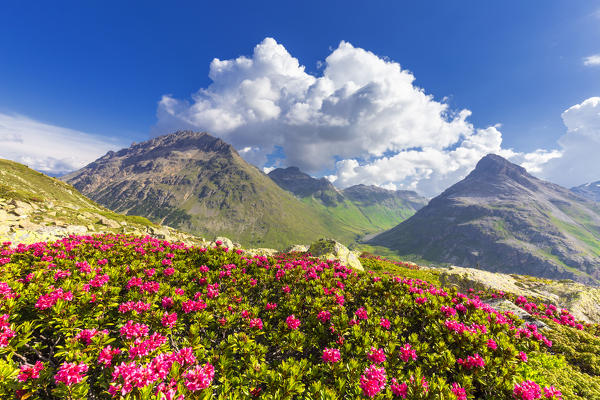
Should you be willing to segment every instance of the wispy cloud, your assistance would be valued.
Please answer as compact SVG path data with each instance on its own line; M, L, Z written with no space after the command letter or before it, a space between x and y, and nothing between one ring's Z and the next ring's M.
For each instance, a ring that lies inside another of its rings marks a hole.
M583 60L583 64L586 66L600 66L600 54L596 54L584 58Z
M114 150L128 146L122 140L104 137L62 127L43 123L22 115L0 113L0 158L10 159L27 165L32 168L42 172L56 176L78 169L84 166L110 150Z

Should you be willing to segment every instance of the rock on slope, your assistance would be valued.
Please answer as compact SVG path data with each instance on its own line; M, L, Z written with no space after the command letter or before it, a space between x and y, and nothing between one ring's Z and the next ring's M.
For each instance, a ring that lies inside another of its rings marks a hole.
M408 220L372 239L370 243L391 248L402 254L414 254L434 262L446 262L467 267L476 267L492 271L515 273L552 278L568 278L597 285L600 281L600 223L599 206L576 195L567 189L531 176L522 168L496 155L488 155L479 161L475 169L464 179L446 190Z
M334 236L346 241L353 239L353 233L332 232L315 211L278 186L255 167L245 162L229 144L206 133L180 131L144 142L116 152L110 152L82 169L63 178L83 193L99 203L115 211L135 215L142 215L157 223L169 225L199 235L225 235L246 245L268 246L282 248L296 241L310 241L322 236Z

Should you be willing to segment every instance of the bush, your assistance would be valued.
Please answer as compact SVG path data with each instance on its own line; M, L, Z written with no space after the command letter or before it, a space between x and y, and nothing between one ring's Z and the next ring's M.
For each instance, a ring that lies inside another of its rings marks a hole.
M325 262L305 256L246 257L241 250L232 251L220 246L208 249L153 239L119 235L72 237L53 243L12 246L7 242L0 250L0 398L67 398L201 398L324 399L357 398L464 399L468 398L511 399L520 388L537 383L520 383L534 374L542 385L540 368L533 364L527 374L522 370L527 354L547 354L549 340L532 325L523 327L520 320L497 312L478 299L450 290L446 291L420 279L356 272L334 261Z

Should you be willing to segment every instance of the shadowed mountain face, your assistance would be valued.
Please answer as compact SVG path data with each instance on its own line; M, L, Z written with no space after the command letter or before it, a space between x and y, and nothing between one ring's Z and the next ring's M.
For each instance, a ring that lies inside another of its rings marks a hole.
M590 183L585 184L575 187L571 188L571 192L572 191L580 196L592 201L600 202L600 181Z
M341 240L352 240L355 234L346 232L332 232L320 218L317 212L277 186L274 182L253 166L245 162L230 145L206 133L181 131L144 142L116 152L110 152L82 169L62 178L99 203L115 211L147 217L153 221L201 235L226 235L245 244L282 247L293 242L313 240L323 235L331 236L338 233Z
M412 215L419 209L426 205L428 200L411 191L393 191L374 186L356 185L339 191L326 178L316 179L294 167L283 168L277 168L268 174L270 178L282 188L292 193L302 201L320 212L327 219L339 226L347 226L361 236L367 234L389 229Z
M600 280L600 207L595 203L585 200L565 188L533 177L522 168L496 155L488 155L479 161L475 169L463 180L449 188L410 218L392 229L373 238L370 243L388 247L404 254L414 254L431 261L446 262L468 267L478 267L492 271L526 274L551 278L568 278L583 282L598 284Z
M329 206L333 206L343 200L343 196L339 192L326 178L316 179L301 171L296 167L289 167L284 169L278 168L270 172L268 175L273 181L283 189L288 191L299 197L305 197L312 196L320 200L325 204Z

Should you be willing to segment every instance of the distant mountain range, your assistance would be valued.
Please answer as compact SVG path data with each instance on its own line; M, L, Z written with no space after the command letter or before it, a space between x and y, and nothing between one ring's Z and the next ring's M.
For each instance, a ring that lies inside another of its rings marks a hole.
M589 183L571 188L571 191L585 198L596 202L600 202L600 180L595 182Z
M95 201L115 211L132 215L141 215L155 222L203 236L225 235L246 245L281 248L293 243L310 242L323 236L334 237L349 244L365 234L388 229L415 212L415 207L406 208L404 203L398 202L399 210L394 209L393 201L380 206L375 202L365 209L372 214L364 215L326 180L317 180L297 170L297 174L282 174L279 183L286 181L289 188L304 188L300 200L295 194L281 188L272 179L242 159L232 146L206 133L181 131L143 142L117 152L110 152L80 170L62 178ZM410 204L418 204L418 195ZM329 212L329 208L335 208L337 212ZM271 177L279 175L274 170Z
M492 271L524 274L552 278L568 278L583 282L598 284L600 280L600 205L584 198L565 188L533 177L522 168L496 155L488 155L479 161L475 169L464 179L446 190L413 216L392 229L373 238L369 243L390 248L401 254L413 254L428 260L484 269Z
M289 167L284 169L279 168L272 171L267 175L282 188L292 193L304 203L309 205L340 226L347 226L355 232L363 234L386 230L409 217L427 204L428 200L413 191L397 191L384 189L376 186L356 185L339 191L326 178L316 179L301 171L296 167Z

